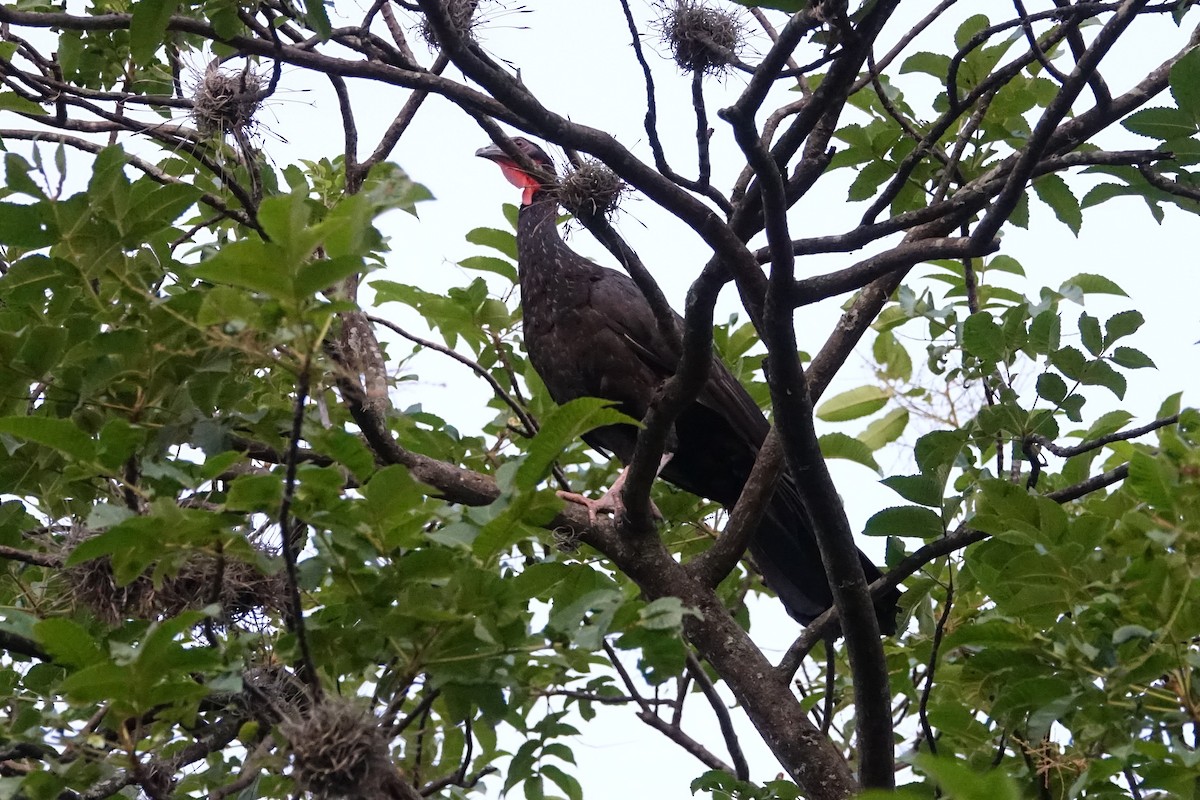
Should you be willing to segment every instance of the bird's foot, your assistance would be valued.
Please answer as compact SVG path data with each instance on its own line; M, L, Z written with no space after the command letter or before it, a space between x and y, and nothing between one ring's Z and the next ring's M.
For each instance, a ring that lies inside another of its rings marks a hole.
M588 510L589 522L595 524L600 514L612 514L615 520L625 514L626 509L621 496L621 487L614 485L601 498L594 500L578 493L562 491L556 491L557 496L565 501L584 506ZM650 505L651 516L656 520L662 520L663 516L651 500Z

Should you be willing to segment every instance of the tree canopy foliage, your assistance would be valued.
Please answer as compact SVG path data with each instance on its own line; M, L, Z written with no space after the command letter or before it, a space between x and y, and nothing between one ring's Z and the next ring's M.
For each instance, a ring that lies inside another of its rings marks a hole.
M352 7L307 0L94 0L85 4L23 0L0 6L0 132L5 168L0 235L0 798L459 797L503 789L532 798L606 796L603 784L574 770L573 739L607 705L698 759L678 785L719 798L891 796L977 798L1191 796L1200 778L1200 417L1182 404L1183 375L1169 375L1157 409L1128 407L1125 392L1155 368L1137 339L1145 320L1115 276L1090 268L1051 286L1003 246L1006 230L1060 222L1076 234L1094 206L1135 201L1172 225L1200 211L1200 34L1190 0L931 5L912 18L897 0L587 4L627 18L630 38L610 45L644 77L619 113L645 121L639 146L613 137L604 114L568 117L522 82L520 55L489 50L489 29L505 6L486 0L381 0ZM460 286L441 292L417 273L393 271L385 211L416 212L431 194L389 159L431 94L462 110L458 121L505 146L511 129L564 149L570 211L634 278L663 321L672 314L654 276L603 212L627 193L642 197L701 242L705 258L671 266L689 279L681 361L643 424L620 519L591 519L554 490L597 491L615 476L578 438L620 416L599 398L554 406L523 352L513 230L478 222ZM653 481L673 417L696 393L714 347L776 424L733 513ZM777 664L756 644L746 597L769 592L744 554L750 520L784 467L798 480L835 590L836 608L803 631ZM341 140L300 163L276 164L256 129L262 106L288 83L316 77L333 86ZM437 407L398 400L413 349L437 352L491 387L491 420L474 431L449 427ZM825 459L849 459L877 472L896 500L854 532ZM732 716L747 718L785 771L774 781L748 766ZM390 123L371 140L359 125L364 103L384 89L407 92ZM854 554L854 534L887 538L885 578L868 587ZM880 638L869 594L904 587L900 635ZM842 317L827 338L796 327L796 311L836 297ZM661 135L659 104L678 94L694 115L690 142ZM1157 66L1133 76L1109 67L1113 47L1130 40L1158 54ZM821 230L798 210L815 197L847 204L857 221ZM825 393L855 351L872 363L863 386ZM718 293L735 286L746 319L713 325ZM716 729L691 728L684 704L709 707ZM401 307L425 323L412 333L395 322ZM742 173L724 186L714 176L733 159ZM541 42L536 5L522 35Z

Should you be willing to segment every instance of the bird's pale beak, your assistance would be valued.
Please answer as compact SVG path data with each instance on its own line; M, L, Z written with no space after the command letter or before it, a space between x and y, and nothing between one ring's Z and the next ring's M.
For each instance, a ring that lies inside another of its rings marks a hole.
M508 161L512 161L511 157L507 154L497 145L493 144L480 148L475 152L475 156L485 158L491 160L495 160L502 159Z

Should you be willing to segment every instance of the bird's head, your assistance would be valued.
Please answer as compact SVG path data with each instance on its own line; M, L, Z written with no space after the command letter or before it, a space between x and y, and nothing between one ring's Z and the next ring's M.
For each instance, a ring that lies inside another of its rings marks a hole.
M532 174L521 167L514 158L507 153L496 143L476 150L476 156L488 159L497 164L508 181L522 190L522 205L532 204L533 195L545 185L542 177ZM555 169L552 160L538 145L523 137L514 137L512 143L537 166L542 168L548 175L554 175Z

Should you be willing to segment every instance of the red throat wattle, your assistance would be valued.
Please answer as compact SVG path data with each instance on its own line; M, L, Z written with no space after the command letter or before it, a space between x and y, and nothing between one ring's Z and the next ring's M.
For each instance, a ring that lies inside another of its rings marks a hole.
M522 189L522 205L531 205L534 194L540 186L540 182L522 170L513 163L508 163L501 161L496 161L506 179L512 184Z

